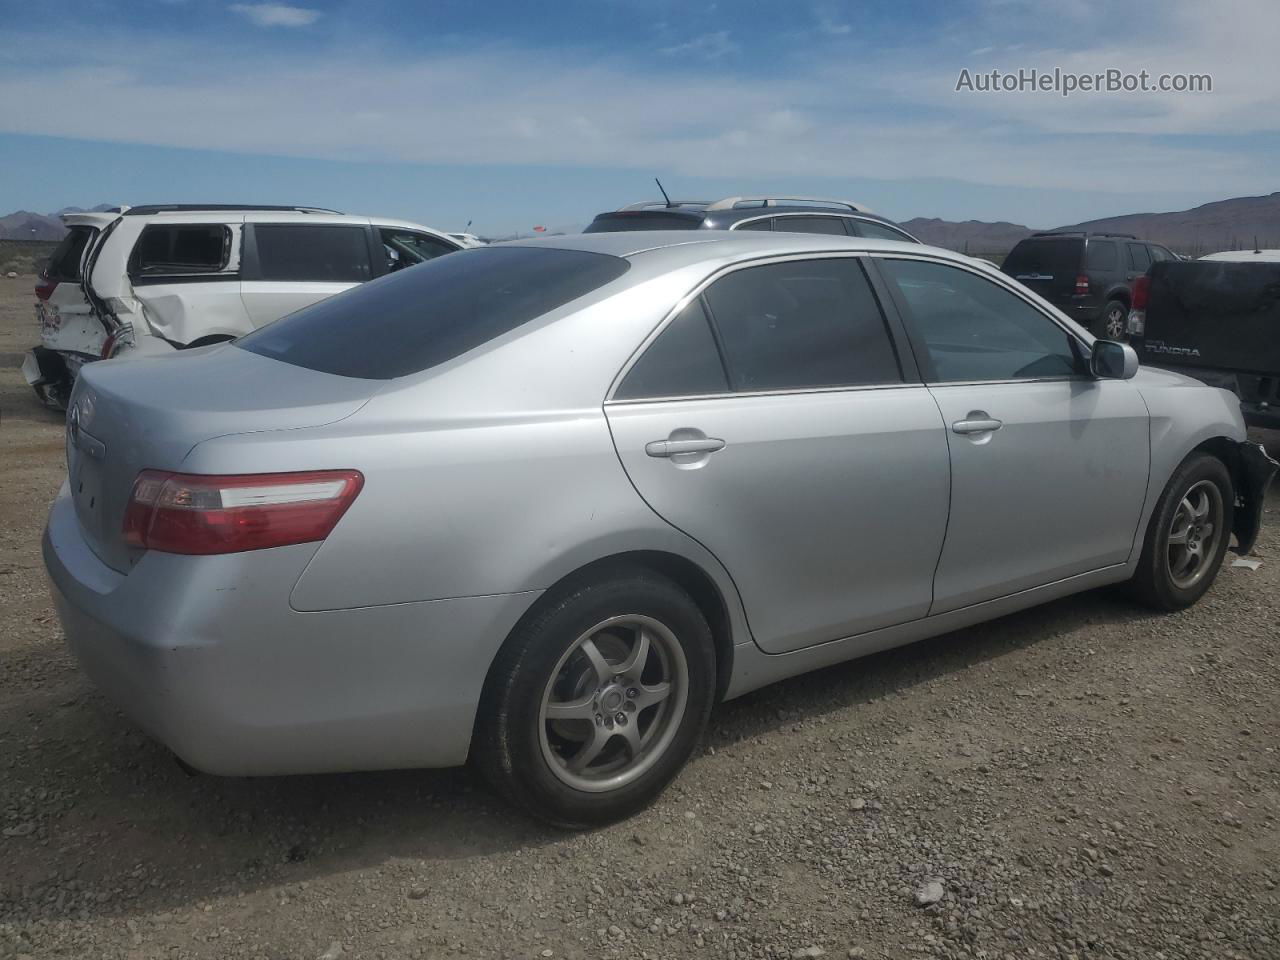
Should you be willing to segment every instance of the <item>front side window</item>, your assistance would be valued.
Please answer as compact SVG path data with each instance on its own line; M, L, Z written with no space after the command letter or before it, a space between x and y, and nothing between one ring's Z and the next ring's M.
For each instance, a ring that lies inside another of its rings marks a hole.
M844 236L848 235L841 218L820 216L781 216L774 219L774 230L779 231Z
M363 226L292 224L254 224L254 231L261 280L269 281L360 283L371 279L371 270L367 232Z
M131 254L128 273L133 277L182 276L218 272L227 268L231 249L231 231L224 224L153 224L144 228Z
M917 242L904 232L883 224L874 221L858 220L854 222L856 231L863 237L898 241L903 242Z
M1116 271L1119 266L1118 252L1116 243L1105 240L1090 240L1087 245L1086 252L1086 260L1087 268L1092 271Z
M790 261L740 269L714 282L703 295L721 346L732 389L739 391L761 391L894 383L903 379L880 306L860 263L853 258Z
M378 232L387 256L387 271L392 272L456 251L458 247L439 238L418 232L396 228L381 227Z
M931 382L991 381L1067 377L1083 374L1082 364L1069 333L1026 301L991 280L955 266L928 261L884 259L878 262L902 295L916 339L923 344L931 368Z

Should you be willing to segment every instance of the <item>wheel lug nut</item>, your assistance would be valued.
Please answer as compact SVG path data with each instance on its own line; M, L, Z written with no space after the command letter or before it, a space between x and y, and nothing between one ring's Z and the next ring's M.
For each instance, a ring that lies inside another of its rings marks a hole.
M632 701L627 701L624 706L627 711L634 712L636 709L636 704Z
M627 690L627 697L633 700L638 697L639 693L638 688L632 687Z
M594 718L595 722L598 726L602 724L604 719L601 714L596 714Z
M617 723L622 724L626 724L627 720L627 715L623 712L619 711L616 715L615 719Z

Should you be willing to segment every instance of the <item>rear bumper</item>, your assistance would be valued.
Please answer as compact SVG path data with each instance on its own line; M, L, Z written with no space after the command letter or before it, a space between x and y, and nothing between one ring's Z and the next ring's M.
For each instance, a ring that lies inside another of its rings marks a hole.
M148 552L127 576L103 565L82 538L65 484L50 513L42 547L56 606L71 649L95 684L140 726L196 769L223 775L264 775L457 765L466 760L478 700L490 662L509 631L538 594L529 593L402 604L303 614L288 607L289 590L316 549L307 545L218 557L184 557Z

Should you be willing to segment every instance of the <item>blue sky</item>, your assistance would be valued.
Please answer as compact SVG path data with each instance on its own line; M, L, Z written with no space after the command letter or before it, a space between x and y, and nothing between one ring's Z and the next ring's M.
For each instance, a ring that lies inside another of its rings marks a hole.
M0 211L179 200L311 203L459 229L470 219L480 233L577 225L602 210L654 195L651 176L659 175L673 195L707 197L756 192L805 193L855 198L895 218L1006 219L1041 227L1134 210L1174 210L1227 196L1273 192L1280 147L1279 5L1272 0L1057 0L794 2L603 0L550 3L298 0L285 4L207 0L63 0L53 5L0 0ZM1056 67L1079 72L1119 69L1212 74L1214 91L1200 94L957 94L958 72Z

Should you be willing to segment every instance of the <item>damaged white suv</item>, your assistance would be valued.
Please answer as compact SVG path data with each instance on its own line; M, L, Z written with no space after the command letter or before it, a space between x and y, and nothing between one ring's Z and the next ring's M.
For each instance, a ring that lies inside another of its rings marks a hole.
M319 208L172 204L124 207L114 211L63 215L69 232L54 252L36 290L40 343L24 360L23 373L44 403L63 409L78 371L84 363L108 358L162 353L234 339L274 320L365 281L471 245L444 232L405 221L347 215Z

